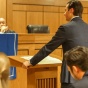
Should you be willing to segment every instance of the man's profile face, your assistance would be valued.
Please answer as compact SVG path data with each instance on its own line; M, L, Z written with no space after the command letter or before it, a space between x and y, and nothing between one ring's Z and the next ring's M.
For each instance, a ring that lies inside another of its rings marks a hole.
M65 8L64 16L66 17L66 21L70 21L72 18L73 17L72 8L68 10L68 5L70 4L67 4Z

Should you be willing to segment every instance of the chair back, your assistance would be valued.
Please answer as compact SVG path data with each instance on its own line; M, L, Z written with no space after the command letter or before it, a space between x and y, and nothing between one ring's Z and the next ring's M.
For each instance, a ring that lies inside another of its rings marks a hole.
M47 25L27 25L28 34L29 33L50 33L49 28Z

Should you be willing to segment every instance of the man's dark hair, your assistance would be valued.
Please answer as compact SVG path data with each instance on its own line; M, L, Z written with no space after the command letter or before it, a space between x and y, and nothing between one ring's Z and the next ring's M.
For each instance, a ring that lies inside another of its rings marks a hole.
M80 16L82 18L83 7L80 1L76 0L71 0L67 3L68 5L68 10L72 8L74 9L74 13L72 13L76 16Z
M65 58L67 64L70 68L72 71L72 67L73 65L78 67L83 71L87 71L88 69L88 48L83 46L78 46L68 51L64 54L64 58Z

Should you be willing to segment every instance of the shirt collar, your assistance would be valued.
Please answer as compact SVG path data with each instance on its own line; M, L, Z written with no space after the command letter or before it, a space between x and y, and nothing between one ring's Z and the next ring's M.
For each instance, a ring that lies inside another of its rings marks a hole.
M78 16L74 16L71 20L77 17L80 17Z

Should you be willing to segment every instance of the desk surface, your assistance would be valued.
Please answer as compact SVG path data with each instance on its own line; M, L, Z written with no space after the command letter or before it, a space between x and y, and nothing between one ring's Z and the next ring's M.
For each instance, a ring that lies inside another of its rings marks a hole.
M45 67L56 67L60 65L61 65L61 60L51 57L48 56L46 59L44 59L36 65L31 67L32 68ZM26 57L26 58L30 56L8 56L10 60L12 66L15 66L22 67L22 63L25 61L27 60L22 58Z

